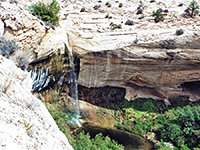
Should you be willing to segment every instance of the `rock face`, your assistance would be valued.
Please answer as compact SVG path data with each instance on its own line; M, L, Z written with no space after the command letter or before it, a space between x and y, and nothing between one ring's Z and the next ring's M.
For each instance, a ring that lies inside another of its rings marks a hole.
M60 28L56 28L56 30L51 29L50 27L46 26L44 22L34 16L27 10L30 5L37 2L38 1L33 1L31 4L31 1L16 1L16 3L10 3L10 1L6 1L4 2L0 2L0 17L4 25L4 31L3 35L6 39L10 39L14 40L21 49L25 51L26 55L29 57L29 61L33 61L34 60L48 55L54 52L59 50L62 51L64 50L64 44L67 40L67 36L66 32L62 29ZM0 21L0 29L2 23ZM2 30L1 32L0 30L0 36L1 34Z
M177 8L178 2L171 0L166 2L162 1L157 1L153 3L145 0L141 2L134 0L132 1L123 1L124 6L122 8L118 8L118 4L111 0L112 5L112 9L106 8L104 0L100 3L102 7L95 11L90 8L89 1L84 5L87 12L79 13L73 4L74 9L73 11L69 11L68 20L76 20L73 25L80 34L69 34L69 44L75 54L80 55L80 61L79 84L88 87L98 87L109 86L122 87L126 89L126 99L134 99L138 97L152 97L166 100L171 97L182 96L189 97L190 100L197 100L200 98L199 91L200 69L199 65L200 61L200 31L199 16L192 18L184 18L184 11L191 1L184 0L184 6ZM165 14L165 19L163 22L155 23L152 16L152 11L160 8L169 10ZM142 5L145 18L141 20L137 19L138 15L136 14L137 8ZM111 22L118 24L122 23L122 29L116 29L114 30L109 26ZM124 24L127 19L133 20L134 24L130 26ZM183 29L184 33L178 36L175 32L179 29ZM110 20L104 17L108 14L113 17Z
M79 84L88 87L100 87L109 86L122 87L126 89L126 98L131 99L138 97L152 97L166 100L171 97L178 96L187 96L192 100L196 100L200 98L199 93L200 69L199 65L200 61L200 30L199 15L192 18L187 18L188 16L184 14L184 11L190 3L190 0L182 0L183 5L180 6L178 1L170 0L166 1L160 0L153 2L149 0L130 0L132 1L125 0L119 1L124 5L119 8L119 2L114 0L110 0L111 8L106 5L107 0L97 1L74 0L68 1L58 0L61 6L60 18L60 26L53 30L45 25L42 21L31 15L26 9L32 3L37 1L16 1L17 3L12 4L8 2L2 2L0 8L0 16L4 26L4 31L3 36L9 39L13 39L25 50L32 60L46 56L55 51L64 50L65 45L68 45L76 55L80 56L80 61ZM164 10L164 21L155 23L152 15L152 11L156 11L157 9ZM124 25L127 20L133 21L133 25ZM177 35L176 31L182 29L184 34ZM138 8L143 9L142 14L137 14ZM97 9L92 8L97 5L101 6ZM80 12L81 8L85 8L85 12ZM144 18L138 19L143 14Z
M199 88L200 70L199 64L200 62L199 35L200 31L196 31L185 33L181 38L174 35L169 39L170 34L175 32L175 30L168 30L169 34L164 34L152 32L145 35L143 34L146 38L154 36L158 38L148 41L144 41L140 39L136 45L133 41L129 46L124 46L109 50L103 49L99 51L95 51L97 47L92 51L81 55L80 63L79 84L89 87L113 86L126 88L126 98L131 99L139 97L152 97L160 99L168 99L169 97L180 96L189 96L191 100L198 100L199 96L198 92ZM104 44L102 40L102 45L106 45L107 42L114 44L114 42L120 42L121 35L118 40L115 36L115 40L111 40L107 39ZM124 39L135 39L130 35L124 35ZM77 46L72 49L82 52L84 48L81 49ZM172 44L174 48L162 48L164 47L168 47ZM102 37L96 40L100 42ZM113 37L110 34L110 39Z
M58 128L56 124L44 105L41 101L31 94L32 82L30 78L27 73L16 67L12 61L0 56L0 104L1 102L0 111L0 150L10 150L14 149L27 150L45 150L49 149L56 150L71 150L73 149L65 136Z

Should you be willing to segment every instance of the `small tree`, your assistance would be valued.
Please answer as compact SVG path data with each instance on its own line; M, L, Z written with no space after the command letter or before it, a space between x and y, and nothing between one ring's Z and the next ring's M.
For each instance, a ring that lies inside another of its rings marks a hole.
M194 15L198 15L199 13L198 8L199 10L199 6L198 3L194 0L193 0L185 11L185 12L189 14L190 17L194 17Z
M163 21L164 20L164 16L162 12L158 9L157 11L153 11L153 16L155 16L154 21L156 22Z

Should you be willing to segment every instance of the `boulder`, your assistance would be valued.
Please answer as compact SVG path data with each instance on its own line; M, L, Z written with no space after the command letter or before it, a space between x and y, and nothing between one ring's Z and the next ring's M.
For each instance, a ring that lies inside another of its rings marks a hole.
M63 133L59 129L52 117L44 105L41 101L31 94L32 85L32 81L27 73L16 67L12 61L0 56L0 110L0 150L10 150L14 149L27 150L45 150L49 149L54 150L73 150L67 139Z

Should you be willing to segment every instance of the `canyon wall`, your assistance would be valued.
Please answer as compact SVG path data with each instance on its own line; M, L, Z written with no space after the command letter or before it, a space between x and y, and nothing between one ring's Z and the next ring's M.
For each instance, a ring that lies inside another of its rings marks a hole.
M184 96L189 97L190 100L199 100L199 93L198 95L199 88L200 72L199 67L200 55L200 29L199 16L190 17L183 11L187 8L191 1L187 0L180 2L172 0L165 1L159 0L151 3L149 0L138 1L140 0L122 1L118 2L113 0L109 1L112 7L108 7L105 0L98 1L66 1L58 0L61 7L59 26L54 30L44 24L45 23L32 15L27 9L33 2L29 0L26 4L24 1L17 1L11 4L8 0L1 3L0 12L1 21L0 22L0 29L3 25L4 32L0 32L5 38L15 40L28 56L31 61L45 57L55 52L60 51L61 53L65 51L65 46L73 52L80 60L79 80L78 81L80 85L88 87L101 87L108 86L121 87L126 89L126 99L133 99L139 97L151 97L167 101L169 97ZM155 23L152 12L158 9L162 10L164 15L164 21ZM123 7L119 7L119 2L123 3ZM80 12L81 8L85 8L85 12ZM127 20L131 21L131 24L126 24ZM137 12L141 8L143 12Z

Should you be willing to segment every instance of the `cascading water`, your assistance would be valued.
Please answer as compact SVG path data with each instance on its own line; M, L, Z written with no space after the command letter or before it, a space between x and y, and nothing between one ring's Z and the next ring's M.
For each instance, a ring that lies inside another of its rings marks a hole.
M79 121L80 113L79 109L78 94L78 83L76 74L75 69L74 58L71 50L68 48L69 53L70 55L71 63L72 71L70 73L70 91L72 99L73 106L74 108L73 107L73 112L75 112L75 116L74 114L71 118L71 123L75 123L80 127L81 127L81 123Z

